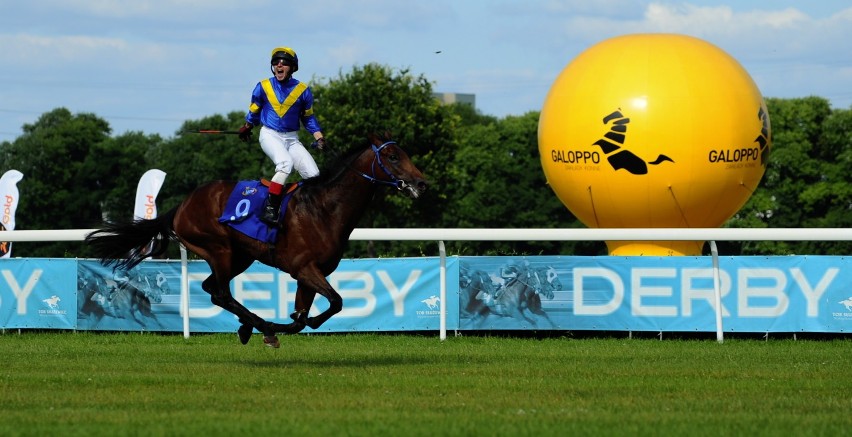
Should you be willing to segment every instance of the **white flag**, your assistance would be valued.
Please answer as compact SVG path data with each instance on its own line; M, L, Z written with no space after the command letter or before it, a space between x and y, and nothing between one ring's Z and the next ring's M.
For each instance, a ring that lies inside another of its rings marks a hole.
M15 215L19 199L19 191L16 184L23 178L23 174L19 171L15 170L9 170L0 177L0 198L2 201L2 230L6 230L11 231L15 229ZM8 258L11 254L12 242L0 242L0 258Z
M151 169L144 173L138 184L135 202L134 215L134 219L151 219L157 217L157 210L155 201L159 191L163 184L167 173L157 169Z

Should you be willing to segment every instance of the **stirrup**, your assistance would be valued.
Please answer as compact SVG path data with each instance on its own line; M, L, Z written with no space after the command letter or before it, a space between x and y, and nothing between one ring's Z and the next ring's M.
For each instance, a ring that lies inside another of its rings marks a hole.
M268 203L264 206L264 210L260 216L260 220L270 225L278 225L279 215L280 215L277 210Z

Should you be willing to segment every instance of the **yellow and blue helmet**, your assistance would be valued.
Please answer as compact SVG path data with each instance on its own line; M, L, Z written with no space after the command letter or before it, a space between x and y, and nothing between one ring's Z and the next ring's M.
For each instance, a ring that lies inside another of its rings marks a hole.
M277 47L272 50L271 57L271 61L273 65L277 64L278 59L283 59L285 64L292 67L292 72L296 72L298 69L298 58L295 51L289 47Z

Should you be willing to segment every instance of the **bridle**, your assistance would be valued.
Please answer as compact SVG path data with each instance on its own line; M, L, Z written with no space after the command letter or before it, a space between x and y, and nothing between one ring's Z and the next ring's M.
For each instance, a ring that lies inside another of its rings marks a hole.
M537 271L528 269L523 279L519 275L511 280L520 283L528 288L533 290L536 294L543 294L544 292L545 284L552 285L553 279L548 276L547 280L543 280ZM533 280L537 285L533 285Z
M379 146L371 144L375 157L371 165L371 170L372 176L353 168L351 169L372 183L378 183L380 184L394 187L399 190L402 190L407 184L389 171L382 161L380 152L388 146L394 144L398 144L394 141L388 141ZM389 180L380 179L376 177L376 166L383 171Z

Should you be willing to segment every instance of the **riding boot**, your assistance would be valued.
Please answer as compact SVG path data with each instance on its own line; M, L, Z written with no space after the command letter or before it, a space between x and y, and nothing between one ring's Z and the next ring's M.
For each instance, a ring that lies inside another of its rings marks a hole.
M264 205L264 210L261 217L261 220L266 223L273 226L278 224L282 199L282 193L274 194L270 193L268 196Z

